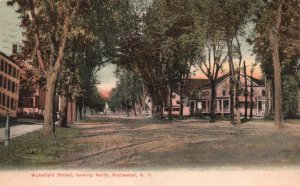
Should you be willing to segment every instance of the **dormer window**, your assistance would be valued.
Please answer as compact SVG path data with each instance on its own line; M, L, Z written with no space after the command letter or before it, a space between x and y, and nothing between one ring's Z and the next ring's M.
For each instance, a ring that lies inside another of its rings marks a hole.
M226 90L223 90L222 93L223 96L226 96Z

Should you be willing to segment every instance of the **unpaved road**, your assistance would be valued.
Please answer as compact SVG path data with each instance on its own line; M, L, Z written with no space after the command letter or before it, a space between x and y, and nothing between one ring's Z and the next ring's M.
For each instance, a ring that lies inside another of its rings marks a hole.
M168 168L196 168L219 167L271 167L275 166L294 167L300 167L300 125L294 124L286 124L284 128L280 130L274 128L272 122L255 121L246 123L241 126L232 126L226 121L220 121L214 124L203 121L189 120L166 122L157 121L150 119L116 118L97 118L93 121L85 123L81 123L76 126L82 130L82 136L73 140L76 143L86 143L90 145L87 151L76 154L72 159L61 163L59 167L72 168L80 168L84 167L93 168Z

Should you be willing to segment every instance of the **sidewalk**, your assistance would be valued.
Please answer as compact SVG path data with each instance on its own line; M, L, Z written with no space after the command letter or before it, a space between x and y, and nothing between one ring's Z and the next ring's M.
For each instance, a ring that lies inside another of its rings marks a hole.
M25 134L38 130L42 128L42 124L34 124L30 125L27 124L23 125L19 125L10 127L10 139L20 136L24 134ZM4 141L5 128L0 128L0 142Z

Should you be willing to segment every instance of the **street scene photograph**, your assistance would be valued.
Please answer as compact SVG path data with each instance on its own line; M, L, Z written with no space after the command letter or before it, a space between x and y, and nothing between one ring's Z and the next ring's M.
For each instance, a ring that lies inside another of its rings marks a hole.
M281 179L287 180L284 185L300 185L300 15L300 0L294 0L17 0L0 0L0 175L13 171L30 171L26 176L38 179L61 179L67 183L65 179L95 179L99 180L120 179L132 179L149 181L146 185L155 184L149 179L162 178L166 172L184 170L184 179L188 179L188 171L202 172L198 180L203 178L203 185L235 185L234 178L225 180L226 171L242 171L240 176L247 179L243 171L267 170L274 180L259 179L255 182L249 180L261 174L249 173L247 185L282 185ZM175 178L167 177L170 182L181 185L180 177L172 174ZM216 174L220 179L214 179L212 171L224 171ZM4 185L17 184L8 180ZM166 181L158 184L168 185ZM293 174L281 171L288 170Z

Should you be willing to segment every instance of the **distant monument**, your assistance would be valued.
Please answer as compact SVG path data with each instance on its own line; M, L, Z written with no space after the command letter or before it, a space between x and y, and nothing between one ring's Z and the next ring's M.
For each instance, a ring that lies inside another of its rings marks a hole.
M111 112L109 106L107 102L106 101L104 111L104 115L106 115L106 114Z

